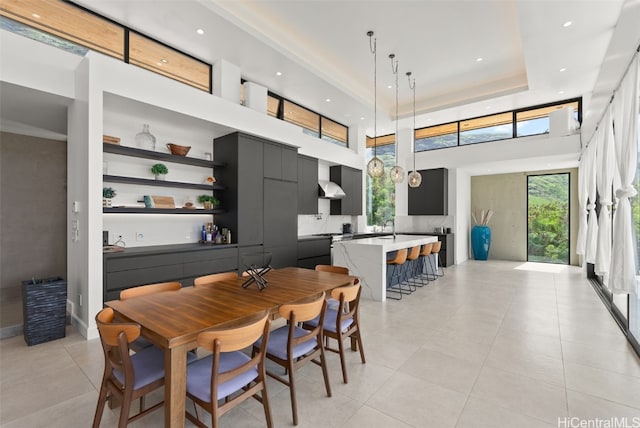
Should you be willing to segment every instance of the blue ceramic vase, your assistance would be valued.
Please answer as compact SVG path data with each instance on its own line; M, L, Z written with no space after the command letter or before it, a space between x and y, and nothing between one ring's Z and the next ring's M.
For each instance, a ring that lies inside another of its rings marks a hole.
M473 254L475 260L487 260L489 252L491 240L491 230L488 226L482 225L476 225L472 228L471 235L471 242Z

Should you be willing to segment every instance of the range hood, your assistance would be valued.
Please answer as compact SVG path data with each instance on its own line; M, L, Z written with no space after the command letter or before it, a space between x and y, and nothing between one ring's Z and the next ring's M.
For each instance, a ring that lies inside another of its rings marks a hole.
M345 193L339 185L333 182L324 180L318 180L319 192L319 197L326 199L343 199L346 195Z

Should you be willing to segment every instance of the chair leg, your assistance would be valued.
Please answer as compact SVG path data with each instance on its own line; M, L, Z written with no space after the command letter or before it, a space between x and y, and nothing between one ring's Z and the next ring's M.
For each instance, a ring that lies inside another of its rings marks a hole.
M93 423L92 428L99 428L103 413L105 405L106 405L108 391L106 386L103 381L103 383L100 390L98 403L97 405Z
M293 365L293 361L289 359L289 366L287 369L287 374L289 378L289 384L291 404L293 421L293 424L297 426L298 424L297 406L295 390L295 377L294 373L295 371Z
M328 397L331 397L332 395L328 372L326 356L323 347L320 347L320 355L321 361L320 361L324 379L326 392Z
M343 377L343 381L346 385L348 383L347 372L346 367L344 345L343 341L341 337L339 337L338 340L338 348L340 359Z
M263 406L266 421L267 425L268 428L272 428L273 424L272 423L270 408L268 397L266 381L266 376L263 376L263 388L261 394L261 399Z
M443 272L440 274L439 274L437 269L436 273L437 275L441 277L444 276L444 272L445 272L443 267L438 253L437 256L437 264L439 267L439 271Z
M358 330L356 336L360 354L361 358L361 362L364 364L366 363L364 351L361 337L360 332L359 326L358 325Z
M119 419L118 428L126 428L128 423L129 416L132 400L132 392L130 389L129 391L125 390L121 407L120 415Z

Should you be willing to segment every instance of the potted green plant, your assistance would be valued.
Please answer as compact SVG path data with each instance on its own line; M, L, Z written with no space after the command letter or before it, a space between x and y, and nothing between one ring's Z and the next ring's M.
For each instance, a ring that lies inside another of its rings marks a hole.
M203 204L204 208L207 209L213 209L219 206L220 201L214 196L212 195L201 195L198 197L198 201Z
M111 207L112 204L110 200L116 196L116 192L113 188L109 187L103 187L103 207Z
M151 167L151 171L154 175L156 180L164 180L165 176L168 172L168 168L163 164L161 163L157 163L159 164L155 164Z

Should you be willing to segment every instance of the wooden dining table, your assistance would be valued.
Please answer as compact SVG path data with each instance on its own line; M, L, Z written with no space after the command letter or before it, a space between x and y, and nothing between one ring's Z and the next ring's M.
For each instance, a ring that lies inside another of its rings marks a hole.
M192 287L185 287L180 290L147 295L132 299L107 301L106 305L114 310L119 319L137 323L141 326L141 334L165 351L165 427L184 427L185 417L187 352L196 347L196 339L198 334L212 328L231 326L266 310L275 318L281 305L303 301L320 293L351 284L355 277L346 275L300 268L272 269L263 276L267 281L266 288L259 290L255 283L243 289L242 285L247 278L243 277Z

